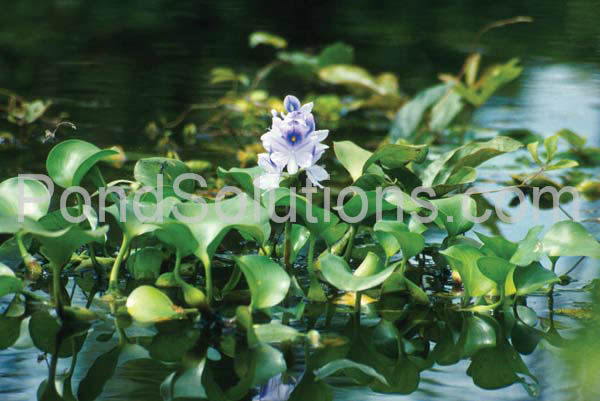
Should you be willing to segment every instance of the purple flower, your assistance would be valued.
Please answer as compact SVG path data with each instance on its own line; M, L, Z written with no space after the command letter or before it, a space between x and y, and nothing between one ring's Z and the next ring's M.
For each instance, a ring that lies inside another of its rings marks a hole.
M324 168L316 165L316 163L328 147L321 142L328 136L328 130L315 130L315 122L312 114L313 102L302 105L296 97L289 95L284 99L284 106L288 114L278 115L276 111L272 111L273 116L271 129L260 138L267 153L262 156L263 161L261 165L259 154L259 164L267 174L274 174L277 169L280 175L287 166L287 173L294 174L300 169L305 169L309 178L314 185L321 187L320 181L328 179L329 175ZM274 176L264 180L270 183L275 182Z
M287 401L291 395L296 386L298 381L292 377L290 378L289 383L284 383L282 375L279 374L269 379L265 385L261 387L259 394L253 398L253 401Z

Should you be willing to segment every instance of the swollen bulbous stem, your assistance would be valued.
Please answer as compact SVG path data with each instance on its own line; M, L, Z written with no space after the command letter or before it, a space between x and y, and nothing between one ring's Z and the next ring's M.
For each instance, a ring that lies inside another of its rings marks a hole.
M117 257L114 262L111 272L109 280L109 291L113 293L119 293L118 282L120 267L124 258L127 253L129 246L130 241L127 235L123 232L123 240Z

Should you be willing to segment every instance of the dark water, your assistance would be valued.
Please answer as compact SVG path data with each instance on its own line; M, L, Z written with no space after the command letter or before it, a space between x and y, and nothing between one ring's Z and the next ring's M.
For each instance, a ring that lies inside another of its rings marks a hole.
M546 135L566 127L587 137L589 145L600 146L600 2L594 0L550 1L459 2L387 1L306 2L153 0L135 1L20 0L0 3L0 86L30 98L50 98L56 110L65 111L78 127L77 136L102 146L119 144L129 151L152 152L153 147L142 132L149 121L161 118L174 119L188 104L210 102L222 94L224 88L208 84L210 69L219 64L250 72L269 61L273 52L268 48L249 49L247 35L256 30L265 30L285 36L293 49L316 48L338 40L354 45L356 62L374 72L392 71L399 75L401 89L410 94L436 82L438 72L457 72L471 48L475 32L491 21L521 15L531 15L536 22L497 29L487 34L479 46L487 63L519 56L526 67L524 75L490 100L475 116L476 122L491 128L528 128ZM523 400L529 397L521 385L491 392L477 388L466 374L467 361L423 373L419 391L409 396L384 395L363 391L346 384L335 392L338 400L429 400L433 399L470 400ZM0 351L0 400L33 401L38 385L47 374L46 364L35 362L39 351L33 348ZM107 385L101 400L158 399L156 389L167 373L159 364L126 364ZM525 361L540 381L543 400L573 399L568 391L571 386L553 352L542 345ZM0 180L20 171L41 171L48 146L38 145L0 153ZM595 261L585 262L577 272L578 280L556 295L555 308L571 308L587 300L585 293L574 291L599 274ZM278 97L292 92L301 95L314 89L305 83L276 79L265 86ZM102 349L83 348L74 378L76 384L96 356L114 344L115 338ZM185 151L201 158L220 160L223 156L206 150L201 143ZM529 304L542 316L548 315L547 297L530 297ZM529 225L502 227L507 236L522 238ZM95 325L90 337L108 329ZM575 327L576 321L565 317L564 324ZM332 132L334 140L349 134ZM67 369L69 361L61 361L60 369ZM574 262L566 259L560 271ZM587 203L581 209L598 207Z

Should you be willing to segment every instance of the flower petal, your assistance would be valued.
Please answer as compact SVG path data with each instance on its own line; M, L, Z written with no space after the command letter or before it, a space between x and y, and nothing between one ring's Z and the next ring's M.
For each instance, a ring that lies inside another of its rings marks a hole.
M320 181L329 179L329 173L322 167L318 165L314 165L306 170L308 177L313 184L318 187L323 188L323 187L320 183Z
M310 135L311 140L318 142L321 142L327 138L329 131L330 130L315 130L317 131L313 131Z
M289 112L291 112L299 110L301 106L299 99L294 96L290 95L289 95L285 97L284 102L284 108Z

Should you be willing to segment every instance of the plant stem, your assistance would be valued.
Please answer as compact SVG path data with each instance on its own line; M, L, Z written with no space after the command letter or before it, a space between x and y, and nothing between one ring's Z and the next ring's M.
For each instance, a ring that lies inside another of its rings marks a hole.
M212 276L211 263L210 262L206 264L205 265L205 271L206 289L206 293L208 300L209 307L212 302L213 298L213 281Z
M20 232L15 236L17 242L18 248L24 263L26 267L27 271L33 275L37 275L41 274L42 270L41 266L37 262L33 256L29 253L23 242L24 233Z
M127 235L123 232L123 238L122 242L121 247L113 265L110 276L109 281L109 292L118 294L119 290L118 282L120 266L126 254L129 247L129 239Z
M292 229L291 221L285 221L284 237L285 235L284 242L284 265L289 275L291 275L292 271L291 264L290 259L291 261L291 227Z
M346 248L345 252L343 257L347 262L350 258L357 230L355 225L350 226L350 235Z
M55 265L55 264L51 263L52 272L53 278L52 286L54 302L56 307L57 314L62 320L63 314L63 306L61 294L61 272L62 268Z
M180 285L186 284L182 278L180 272L181 258L181 254L179 250L180 249L176 249L176 258L174 270L173 270L175 281Z
M356 328L360 327L361 309L361 304L362 292L358 290L355 294L355 307L354 305L355 318Z

